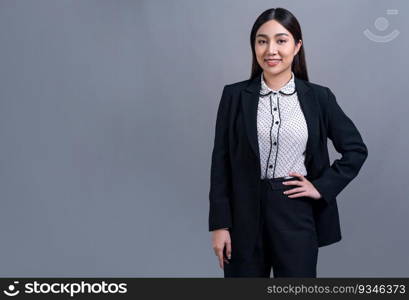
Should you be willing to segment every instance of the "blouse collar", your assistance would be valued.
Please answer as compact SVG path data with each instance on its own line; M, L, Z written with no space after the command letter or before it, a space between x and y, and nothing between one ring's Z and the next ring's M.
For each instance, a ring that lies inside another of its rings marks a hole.
M290 80L281 88L278 91L270 89L265 82L263 76L263 71L260 76L261 76L261 85L260 94L261 96L265 96L271 93L275 93L280 92L280 94L287 95L291 95L295 93L295 89L294 74L295 73L291 72L292 76Z

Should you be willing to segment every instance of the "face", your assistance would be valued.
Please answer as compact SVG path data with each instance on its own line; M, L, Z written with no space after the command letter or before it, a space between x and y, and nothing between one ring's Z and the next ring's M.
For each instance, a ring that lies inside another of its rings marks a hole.
M302 44L301 40L296 44L291 33L284 28L281 24L274 20L270 20L262 25L257 31L255 41L255 52L258 64L259 64L265 73L269 73L272 75L276 75L287 72L291 72L291 66L294 57L298 52Z

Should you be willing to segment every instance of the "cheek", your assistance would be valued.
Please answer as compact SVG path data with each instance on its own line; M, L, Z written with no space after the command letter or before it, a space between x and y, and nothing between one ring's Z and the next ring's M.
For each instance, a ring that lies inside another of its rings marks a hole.
M256 44L255 49L256 56L260 56L263 52L263 48L257 45Z
M255 49L255 53L258 61L259 61L263 60L264 54L264 53L263 49L259 48L256 47Z
M283 60L290 63L291 61L292 63L293 57L294 49L290 49L292 48L283 50L282 54Z

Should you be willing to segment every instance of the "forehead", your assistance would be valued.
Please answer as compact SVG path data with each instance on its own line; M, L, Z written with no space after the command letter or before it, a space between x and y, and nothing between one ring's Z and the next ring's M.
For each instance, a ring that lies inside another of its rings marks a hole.
M290 32L283 26L278 22L275 20L270 20L263 24L257 31L256 36L260 34L266 36L272 39L275 35L283 33L290 37L292 36Z

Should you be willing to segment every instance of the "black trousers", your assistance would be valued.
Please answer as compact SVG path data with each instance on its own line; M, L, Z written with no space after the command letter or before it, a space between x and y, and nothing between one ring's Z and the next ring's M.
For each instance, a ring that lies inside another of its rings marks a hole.
M299 180L295 178L286 179L282 178L266 179L261 180L262 191L261 204L260 224L256 246L255 245L253 256L246 259L234 259L233 255L229 263L224 262L224 277L270 277L271 268L275 277L316 277L316 269L318 253L318 246L313 213L313 204L314 199L307 197L290 198L282 192L299 186L292 185L283 185L282 181ZM232 241L232 254L234 251L234 241Z

